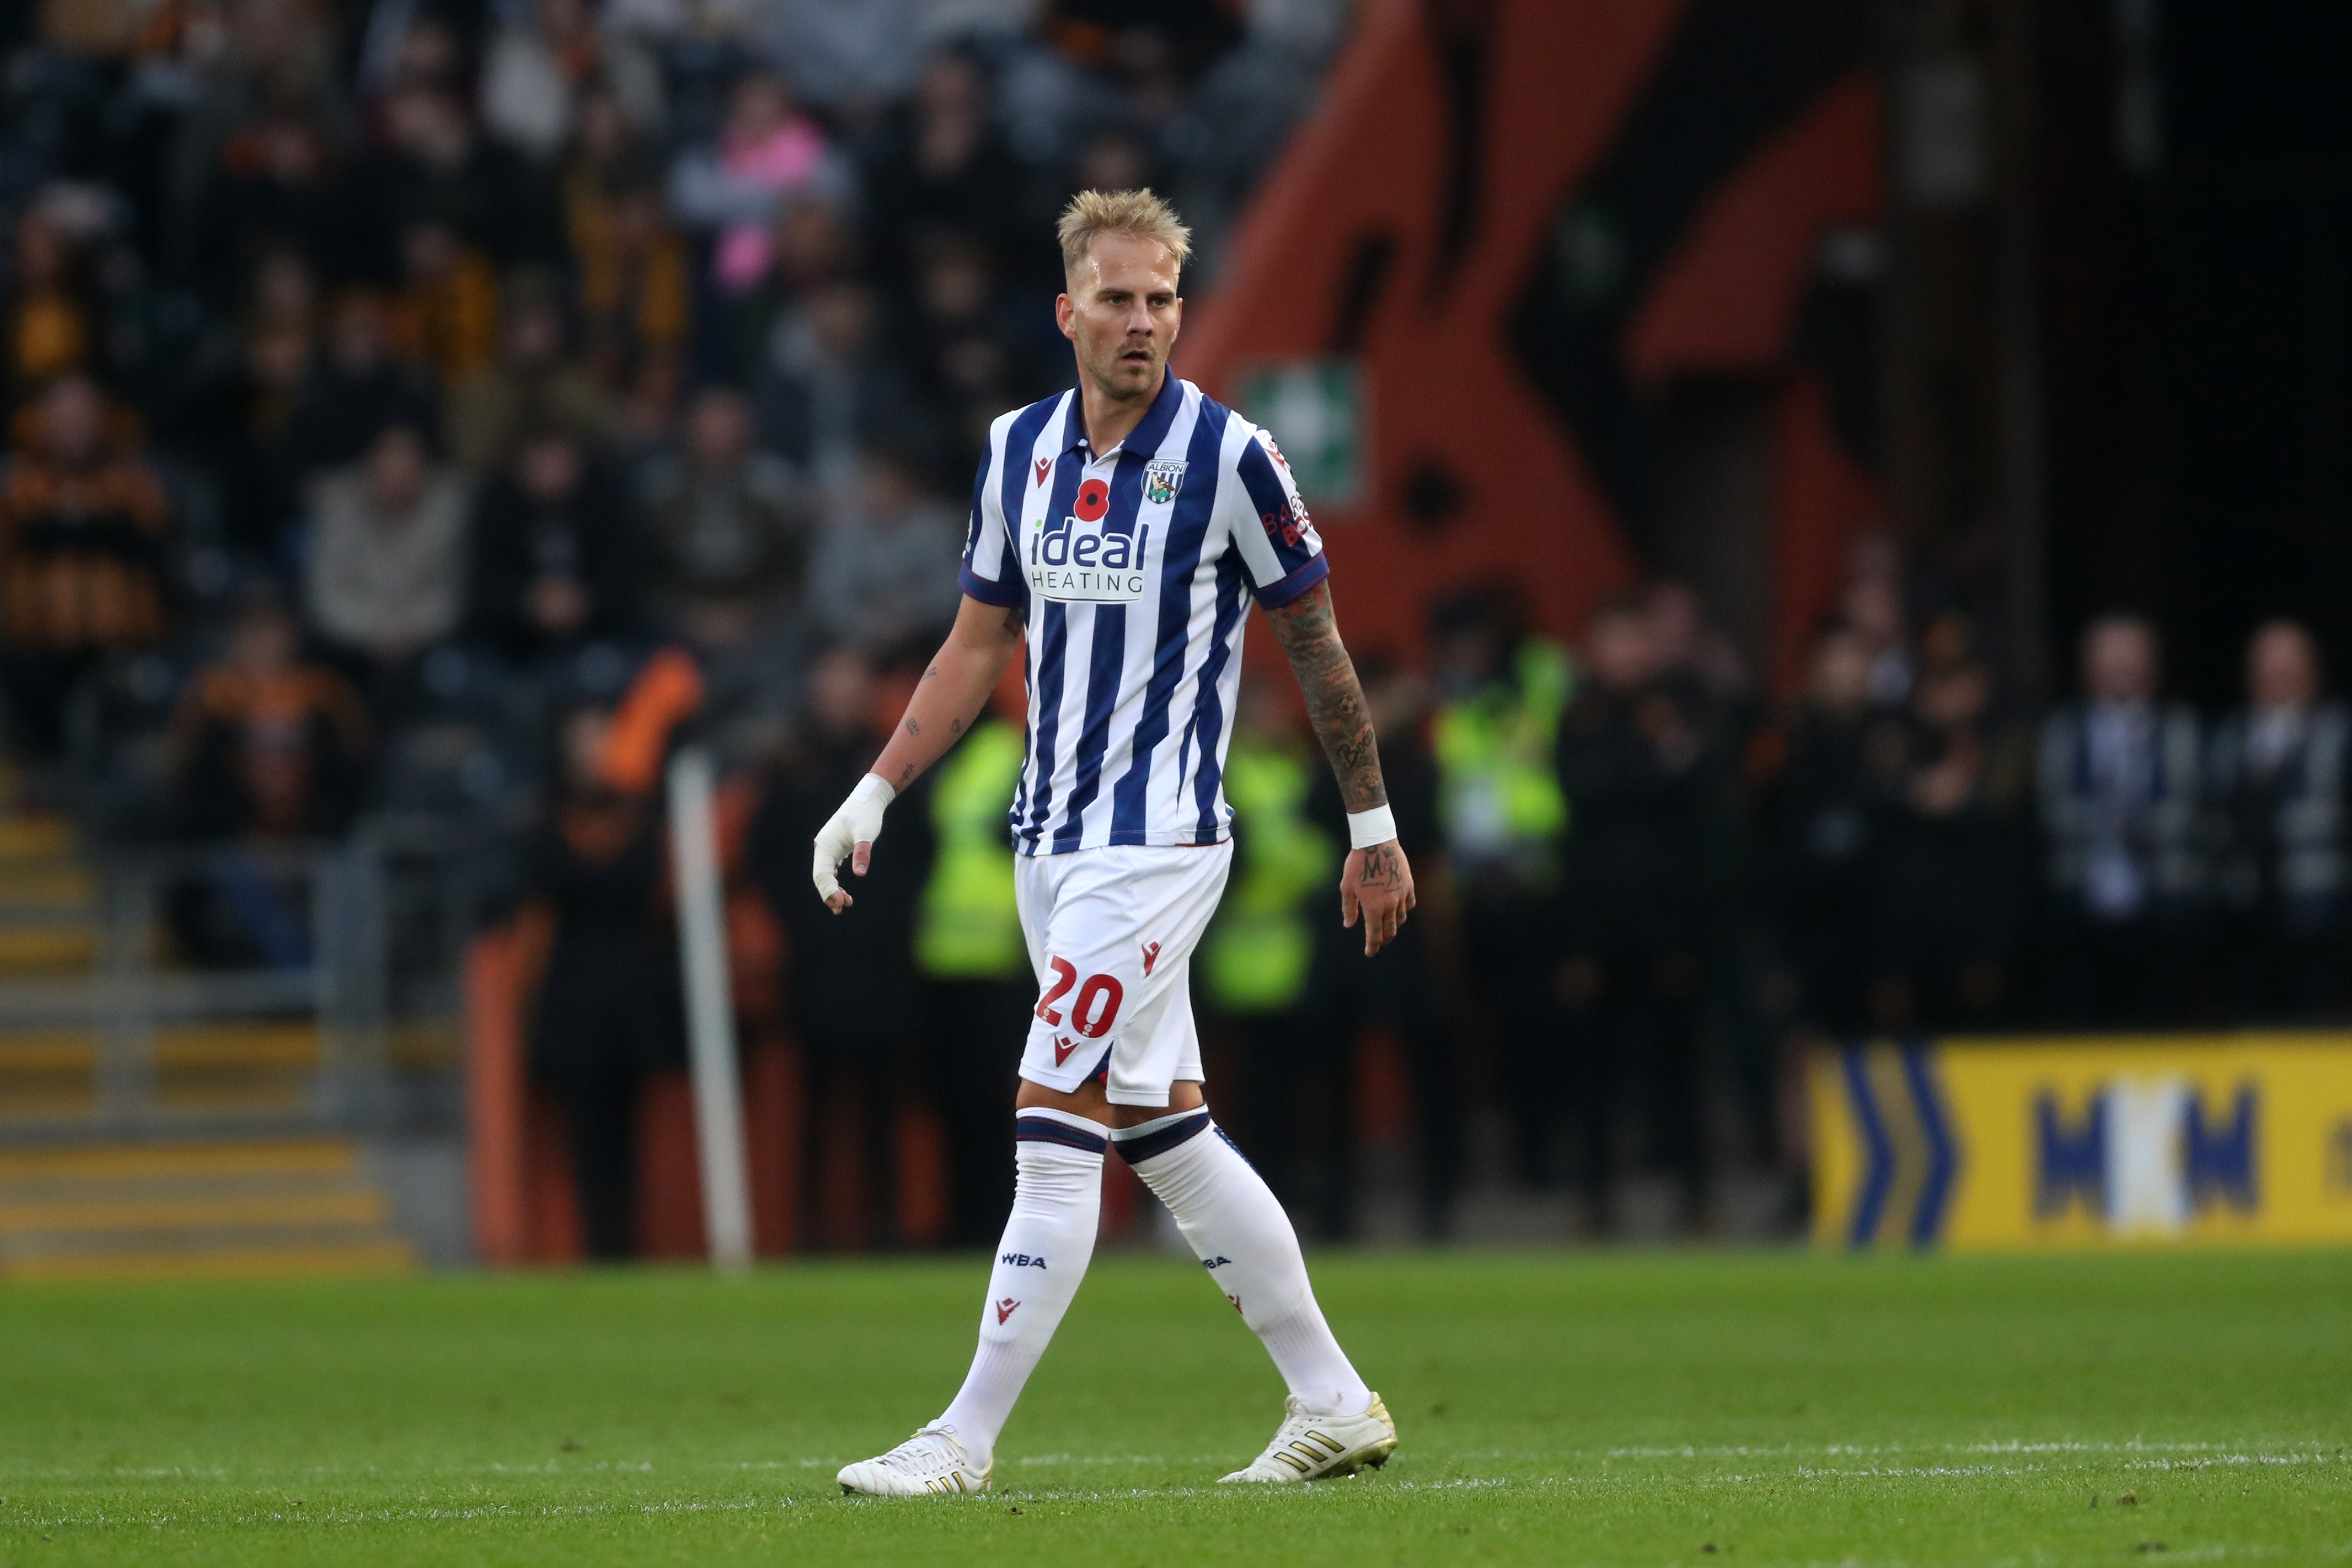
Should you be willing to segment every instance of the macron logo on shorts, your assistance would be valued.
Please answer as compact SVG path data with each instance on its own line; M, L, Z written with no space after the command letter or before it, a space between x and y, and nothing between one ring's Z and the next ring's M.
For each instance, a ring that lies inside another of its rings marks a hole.
M1057 1036L1053 1044L1056 1068L1065 1065L1068 1057L1076 1048L1076 1042L1066 1036Z
M1142 948L1143 972L1147 977L1150 976L1160 950L1160 944L1153 942L1144 945Z

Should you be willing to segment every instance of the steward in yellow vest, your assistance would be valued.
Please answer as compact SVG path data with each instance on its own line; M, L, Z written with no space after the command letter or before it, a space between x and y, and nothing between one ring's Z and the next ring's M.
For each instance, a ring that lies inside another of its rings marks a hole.
M1547 890L1556 883L1570 814L1555 761L1559 724L1574 687L1573 666L1564 648L1543 638L1521 639L1499 668L1482 672L1486 678L1461 682L1433 724L1433 750L1440 771L1439 811L1456 872L1477 881L1499 878L1526 892Z
M1451 864L1459 925L1465 998L1470 1019L1490 1034L1514 1118L1515 1172L1526 1186L1542 1186L1554 1177L1550 1121L1568 1090L1562 1012L1549 982L1559 946L1553 902L1572 824L1556 756L1562 719L1576 685L1574 667L1563 648L1527 631L1513 590L1500 584L1455 595L1433 606L1431 633L1441 694L1431 736L1438 771L1438 813Z
M1315 966L1318 922L1336 925L1329 901L1346 846L1307 815L1315 778L1328 771L1283 691L1252 673L1244 676L1222 786L1234 814L1234 852L1225 893L1193 962L1203 1002L1237 1039L1242 1051L1241 1136L1286 1203L1298 1195L1289 1179L1303 1143L1303 1106L1297 1094L1299 1059L1315 1049L1310 986Z
M1326 1240L1346 1239L1355 1226L1362 1093L1372 1030L1385 1031L1405 1077L1422 1235L1434 1240L1448 1233L1462 1163L1463 1143L1454 1058L1454 1009L1441 997L1434 960L1451 924L1444 900L1428 896L1393 942L1367 958L1358 934L1317 919L1318 952L1309 993L1307 1035L1278 1061L1307 1085L1309 1128L1320 1134L1299 1145L1287 1165L1274 1155L1259 1164L1300 1224L1313 1224ZM1382 772L1401 844L1425 887L1440 893L1446 884L1446 862L1437 818L1437 772L1429 749L1427 696L1423 680L1377 652L1355 661L1368 714L1378 735ZM1308 806L1309 818L1343 843L1348 836L1347 804L1328 770L1320 770ZM1295 1089L1269 1086L1269 1097L1286 1104L1303 1098Z
M1019 918L1008 815L1024 758L1023 727L1000 716L983 718L926 779L928 821L937 850L918 907L913 955L923 982L928 1071L946 1139L949 1240L955 1245L986 1244L998 1235L1012 1200L1013 1145L1002 1106L1013 1088L1018 1055L1037 989Z
M981 722L936 770L931 787L930 815L937 847L929 879L922 893L916 935L916 959L924 976L940 980L1029 980L1028 961L1015 901L1014 865L1007 817L1024 758L1021 729L992 717Z
M1283 1012L1296 1008L1305 996L1315 946L1309 903L1324 895L1338 875L1342 856L1332 837L1306 816L1317 763L1296 736L1276 737L1242 727L1234 734L1223 778L1224 795L1234 811L1235 854L1233 872L1216 916L1202 946L1203 976L1214 1010L1232 1017Z

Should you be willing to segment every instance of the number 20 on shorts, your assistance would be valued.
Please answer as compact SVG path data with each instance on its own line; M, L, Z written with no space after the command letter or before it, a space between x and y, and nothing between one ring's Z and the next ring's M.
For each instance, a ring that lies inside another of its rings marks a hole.
M1034 1009L1035 1016L1053 1028L1061 1026L1064 1015L1056 1004L1076 987L1077 992L1069 1010L1071 1026L1078 1035L1090 1039L1099 1038L1112 1027L1123 999L1123 988L1117 977L1105 974L1091 975L1080 985L1075 967L1063 957L1052 956L1048 963L1056 978L1041 997Z

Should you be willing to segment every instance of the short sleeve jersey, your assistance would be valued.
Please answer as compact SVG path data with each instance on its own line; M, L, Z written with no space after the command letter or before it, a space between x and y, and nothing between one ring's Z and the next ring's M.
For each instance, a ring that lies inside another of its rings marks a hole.
M1226 838L1232 818L1221 789L1250 600L1272 609L1297 600L1328 576L1328 560L1283 456L1266 433L1169 372L1147 415L1114 450L1091 452L1075 390L997 418L977 477L961 579L964 593L987 604L1023 609L1026 617L1027 754L1010 817L1015 848L1025 856L1112 845L1202 845Z

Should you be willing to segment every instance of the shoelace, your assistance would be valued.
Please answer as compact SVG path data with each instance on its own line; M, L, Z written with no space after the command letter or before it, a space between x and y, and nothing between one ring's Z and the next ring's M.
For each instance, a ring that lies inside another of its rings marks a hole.
M943 1434L923 1430L882 1456L877 1462L915 1479L928 1480L959 1468L951 1440Z

